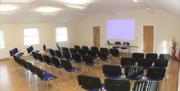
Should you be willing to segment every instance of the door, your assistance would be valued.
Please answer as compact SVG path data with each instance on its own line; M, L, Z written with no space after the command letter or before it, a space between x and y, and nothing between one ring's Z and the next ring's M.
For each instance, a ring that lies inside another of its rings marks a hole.
M93 42L94 46L99 47L100 47L100 26L94 26L93 29Z
M153 47L154 43L153 45L154 39L154 27L152 26L144 26L143 29L144 33L143 37L144 36L143 38L144 42L143 40L144 44L144 52L153 52L154 47L153 49Z

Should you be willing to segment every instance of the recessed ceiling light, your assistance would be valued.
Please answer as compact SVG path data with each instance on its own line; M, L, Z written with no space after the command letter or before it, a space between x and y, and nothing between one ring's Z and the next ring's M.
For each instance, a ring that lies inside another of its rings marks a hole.
M70 4L82 5L83 4L88 4L92 2L92 0L59 0L62 2Z
M0 2L7 3L29 3L35 0L0 0Z
M136 3L142 2L141 1L141 0L132 0Z
M63 9L55 7L49 7L45 6L47 7L40 7L36 9L37 12L46 13L54 13L59 11Z
M11 5L0 5L0 10L1 12L5 12L12 11L17 9L17 6Z
M67 4L65 5L68 7L78 9L85 9L87 7L85 6L79 5Z

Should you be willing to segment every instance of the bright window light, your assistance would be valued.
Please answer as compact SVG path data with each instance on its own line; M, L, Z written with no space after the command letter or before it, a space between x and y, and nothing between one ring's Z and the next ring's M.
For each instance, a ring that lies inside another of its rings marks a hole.
M87 6L78 5L66 4L66 6L70 8L81 9L85 9L86 7Z
M5 48L5 43L4 38L4 34L2 30L0 30L0 48Z
M5 12L12 11L17 9L17 6L11 5L0 5L0 10L1 12Z
M168 53L168 45L167 41L163 41L162 44L163 53L166 54Z
M58 27L60 28L56 28L56 42L64 42L68 41L68 31L67 27Z
M24 30L24 45L28 45L39 44L39 30L36 28L27 28L25 29Z
M52 13L60 11L58 10L63 10L61 8L51 7L40 7L36 9L37 12L46 13Z

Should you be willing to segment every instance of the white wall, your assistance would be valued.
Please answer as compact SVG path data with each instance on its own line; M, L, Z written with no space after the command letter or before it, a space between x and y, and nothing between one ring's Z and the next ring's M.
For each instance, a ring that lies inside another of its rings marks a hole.
M131 41L131 44L134 45L139 46L138 50L134 50L142 52L143 50L143 26L146 25L153 25L154 27L154 52L156 52L160 53L163 51L162 44L163 41L167 41L167 42L171 41L174 36L177 39L179 39L179 35L180 27L179 29L180 21L178 24L178 20L177 17L171 15L162 11L158 10L154 11L155 12L150 12L142 10L138 10L140 11L131 11L118 13L102 14L91 15L81 20L77 21L74 22L76 26L74 28L76 32L76 39L74 42L81 45L87 45L92 46L93 44L93 31L92 27L95 26L100 26L101 28L101 46L106 46L106 21L109 19L125 19L134 18L136 21L136 39L135 41Z
M54 48L56 48L55 41L55 29L56 27L60 27L63 26L68 27L69 41L74 38L72 38L71 27L70 28L69 24L53 23L18 23L16 24L1 24L1 30L3 30L5 35L5 47L4 49L0 49L0 59L9 57L9 50L16 47L19 49L21 49L21 51L25 52L25 55L27 55L26 48L29 46L24 46L24 40L23 36L24 38L23 29L25 28L29 28L33 27L34 28L38 28L39 30L40 40L40 44L36 45L33 45L34 49L37 49L41 51L42 53L43 51L42 47L44 43L45 45L46 43L47 47ZM67 42L69 43L61 43L62 46L66 46L70 44L67 44L72 42Z

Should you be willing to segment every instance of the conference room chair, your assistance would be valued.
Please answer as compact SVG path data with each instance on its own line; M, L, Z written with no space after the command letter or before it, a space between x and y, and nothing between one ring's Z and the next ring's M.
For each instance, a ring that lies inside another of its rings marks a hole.
M130 80L137 80L142 79L144 72L144 68L139 66L126 66L125 69L125 77Z
M134 91L159 91L159 86L160 82L158 81L142 80L137 80L134 85L133 90Z
M63 52L70 52L68 48L66 47L62 47Z
M77 76L78 82L78 83L80 86L82 88L88 91L102 91L102 87L100 78L99 77L84 75L79 75Z
M147 68L151 67L154 60L150 58L142 58L144 59L139 59L138 64L138 66L145 67L143 68Z
M170 57L170 54L160 54L159 57L159 59L164 59L169 61Z
M67 59L68 60L72 59L71 58L71 56L70 52L64 51L63 52L63 57Z
M87 53L89 51L89 47L87 46L82 46L82 50L86 51Z
M80 71L80 69L72 66L72 65L69 61L65 60L61 60L62 65L65 70L65 71L70 72L76 72Z
M117 79L119 80L115 79L112 79L106 78L104 82L105 86L104 84L106 91L130 91L130 81L129 80Z
M150 58L154 60L156 60L158 56L158 54L156 53L147 53L146 56L146 58Z
M59 59L55 57L51 57L52 62L56 68L60 69L63 68L63 67Z
M38 60L38 56L36 55L39 54L35 52L31 52L33 53L31 54L35 60Z
M81 54L73 53L72 55L72 59L77 63L82 63L82 59L80 55Z
M168 60L164 59L156 59L154 62L154 67L167 67L168 65Z
M32 53L34 49L33 46L31 46L26 49L28 54L31 54Z
M95 66L96 64L93 57L89 55L84 56L81 58L83 58L83 62L85 62L85 64L91 66Z
M101 49L100 47L100 52L106 52L109 56L109 52L108 48L106 48L102 47Z
M18 48L14 48L13 50L12 48L12 52L14 56L21 57L24 53L19 51Z
M104 51L100 51L99 54L100 59L103 61L107 61L108 59L108 53Z
M74 45L74 47L77 51L78 50L82 48L78 45Z
M71 54L76 53L77 53L77 50L74 48L69 48Z
M99 48L95 46L92 46L91 49L91 51L95 51L97 55L98 53L99 55Z
M122 68L123 67L128 66L135 66L136 64L136 62L134 58L126 57L122 57L120 61L121 63Z
M109 50L111 51L110 52L113 57L119 57L120 55L120 53L118 49L114 48L113 48Z
M49 50L49 54L53 57L57 56L56 55L56 54L54 50L50 48Z
M12 58L14 55L12 50L9 50L9 53Z
M79 49L78 51L78 55L79 54L82 56L86 56L88 53L89 52L81 49Z
M103 73L105 77L112 78L120 78L121 74L122 76L121 67L118 65L103 65Z
M46 52L47 52L47 47L44 43L43 47L43 51Z
M144 53L132 53L132 58L135 58L136 62L137 61L140 59L144 58Z
M147 75L146 76L148 80L162 80L163 79L165 75L166 69L161 67L152 67L147 70Z
M128 46L131 44L128 42L123 42L122 46L123 45L121 48L121 49L125 49L123 50L128 49Z
M58 58L62 58L63 57L61 52L59 51L61 50L55 50L55 53Z
M98 54L94 51L93 50L89 50L88 53L88 55L92 56L94 59L96 58Z
M38 53L34 54L36 55L38 61L39 60L40 62L44 62L44 58L43 58L42 54Z
M121 42L117 41L116 40L115 45L121 45Z
M49 56L45 55L43 55L44 61L49 65L53 65L52 61Z

